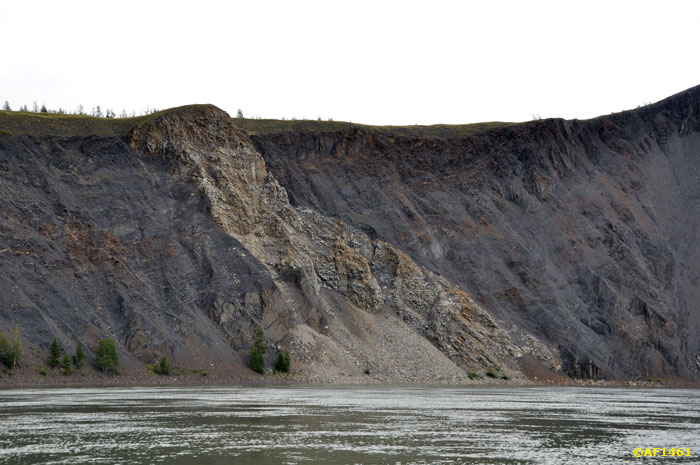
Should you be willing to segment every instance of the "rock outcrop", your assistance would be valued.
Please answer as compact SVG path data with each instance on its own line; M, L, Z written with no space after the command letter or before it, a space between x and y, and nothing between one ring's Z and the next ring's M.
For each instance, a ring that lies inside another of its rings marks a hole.
M492 370L518 376L521 360L576 377L629 378L659 376L699 379L700 349L698 221L700 189L695 173L700 167L700 90L696 88L646 108L587 121L548 120L493 128L453 139L400 136L367 128L335 130L255 131L211 105L187 107L71 136L69 116L57 129L23 130L17 119L0 137L0 330L20 327L30 354L25 362L38 364L54 335L69 351L79 339L93 351L101 337L115 337L126 371L138 372L164 354L184 369L203 369L240 378L255 375L246 367L255 323L264 327L270 361L279 350L290 350L297 380L347 382L370 379L413 382L467 380L467 372Z
M347 223L402 250L418 264L457 284L493 316L528 331L548 346L556 348L566 373L574 377L629 377L666 376L697 379L700 372L700 311L698 225L700 190L697 173L700 166L700 88L694 88L656 104L639 109L585 121L543 120L495 129L483 133L452 140L394 137L360 129L331 133L264 133L252 137L275 177L287 189L293 205L314 210Z

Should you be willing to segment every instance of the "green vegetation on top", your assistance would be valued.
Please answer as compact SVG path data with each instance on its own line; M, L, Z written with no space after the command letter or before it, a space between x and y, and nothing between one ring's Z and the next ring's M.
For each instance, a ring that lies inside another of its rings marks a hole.
M208 105L189 105L155 112L147 115L122 118L108 118L83 115L42 112L8 111L0 110L0 134L11 135L52 136L69 137L73 136L84 137L92 135L108 137L126 134L133 128L154 120L158 117ZM234 119L236 125L250 134L268 134L290 132L304 132L317 133L342 131L358 129L394 137L414 137L447 139L464 137L496 128L508 126L517 123L489 122L460 125L439 124L433 125L383 126L366 125L339 121L301 120L248 119L239 117Z
M74 136L83 137L92 135L108 137L126 134L133 128L154 120L162 116L180 111L187 108L195 108L207 105L190 105L155 112L147 115L122 118L107 118L84 115L13 111L0 111L0 134L13 135L52 136L70 137Z
M484 132L492 129L509 126L517 123L497 122L489 122L459 125L442 124L430 125L380 126L366 125L339 121L293 120L253 119L235 118L235 124L251 134L267 134L289 132L309 132L314 133L331 132L358 129L394 137L415 137L449 139L458 138Z

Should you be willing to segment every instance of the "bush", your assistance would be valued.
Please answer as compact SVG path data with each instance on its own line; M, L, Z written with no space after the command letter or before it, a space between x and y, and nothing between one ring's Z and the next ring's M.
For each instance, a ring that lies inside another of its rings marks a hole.
M277 361L276 360L275 371L281 372L288 373L290 368L290 356L288 351L283 352L278 352Z
M6 336L4 333L0 333L0 357L6 366L11 369L17 365L21 359L23 354L20 337L20 331L19 327L16 327L14 332L12 341L8 341Z
M167 357L163 356L160 360L158 364L153 367L152 371L157 374L162 375L169 375L171 372L171 366L169 361Z
M115 340L111 337L109 338L101 339L96 353L96 359L95 363L97 367L103 371L111 370L116 371L119 363Z
M82 344L79 340L77 344L75 353L72 358L73 363L78 370L82 370L84 363L85 355Z
M250 353L249 362L251 368L262 375L264 372L264 356L266 349L264 342L264 333L261 327L257 323L255 326L255 333L253 346Z
M59 366L60 360L61 350L56 338L54 337L50 345L49 350L49 356L48 363L51 368L55 368Z
M497 376L493 369L489 368L490 369L487 369L485 373L487 377L494 378L498 377Z
M477 373L473 371L469 371L468 374L468 376L470 380L474 380L478 378L478 374Z

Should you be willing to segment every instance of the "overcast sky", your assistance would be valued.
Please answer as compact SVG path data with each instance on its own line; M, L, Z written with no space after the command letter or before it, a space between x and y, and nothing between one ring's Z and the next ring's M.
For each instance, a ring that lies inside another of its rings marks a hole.
M77 105L141 112L147 107L165 108L193 103L212 103L233 114L241 107L245 116L327 118L372 124L422 124L530 120L534 113L543 117L585 118L636 107L700 84L700 2L644 1L625 2L603 1L395 1L184 1L15 1L6 0L0 9L0 104L7 99L15 110L21 104L44 103L50 108L76 109Z

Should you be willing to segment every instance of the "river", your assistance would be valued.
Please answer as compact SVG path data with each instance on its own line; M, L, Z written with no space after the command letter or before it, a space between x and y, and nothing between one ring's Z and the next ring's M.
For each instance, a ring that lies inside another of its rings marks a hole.
M700 463L700 390L685 389L481 386L475 387L396 386L284 387L243 387L56 388L0 390L0 463L25 464L107 463L228 464L547 464ZM638 458L633 455L634 448L666 448L667 457ZM668 457L671 447L691 453L691 457Z

